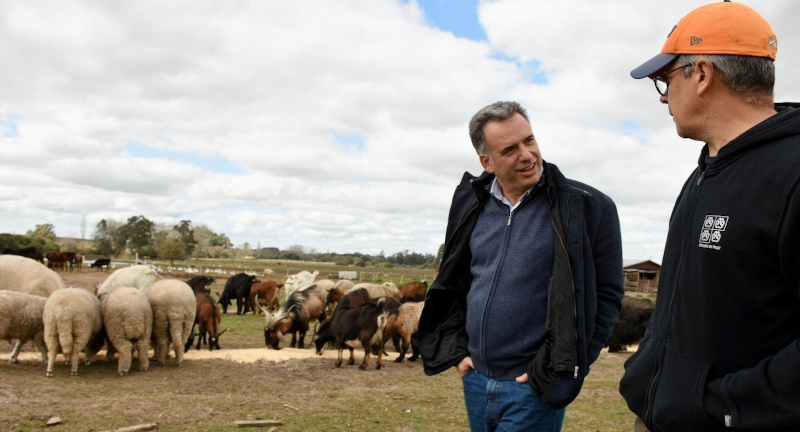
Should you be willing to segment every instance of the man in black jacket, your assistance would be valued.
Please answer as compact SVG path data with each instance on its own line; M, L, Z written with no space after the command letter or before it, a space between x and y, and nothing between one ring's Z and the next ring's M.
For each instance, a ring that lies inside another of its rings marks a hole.
M618 317L623 291L620 228L615 205L610 198L593 188L564 177L556 166L543 161L525 110L515 102L497 102L479 111L470 121L470 136L485 172L477 179L466 172L453 197L439 274L429 290L420 321L418 340L426 374L436 374L455 366L462 379L470 427L475 431L561 430L565 406L577 396L589 366L599 355Z
M774 64L778 42L768 23L754 10L742 4L725 1L704 6L685 16L669 35L661 53L630 73L635 78L651 77L655 81L661 102L668 105L679 136L705 142L695 171L686 182L673 209L667 237L655 313L637 352L626 363L619 390L640 423L653 431L800 431L800 222L800 111L797 104L773 104Z

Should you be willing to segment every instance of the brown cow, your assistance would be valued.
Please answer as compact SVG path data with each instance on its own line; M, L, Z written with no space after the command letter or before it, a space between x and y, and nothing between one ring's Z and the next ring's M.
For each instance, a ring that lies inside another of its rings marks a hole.
M46 257L48 261L48 267L54 270L66 270L67 257L64 253L57 251L51 251L47 253Z

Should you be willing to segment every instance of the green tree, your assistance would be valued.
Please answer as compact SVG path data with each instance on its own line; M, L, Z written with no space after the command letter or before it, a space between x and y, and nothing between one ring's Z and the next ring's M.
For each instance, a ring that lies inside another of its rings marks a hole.
M443 255L445 245L442 243L439 248L436 256L433 262L433 268L438 272L440 267Z
M55 231L54 225L49 223L44 224L37 224L34 229L26 232L26 236L33 238L40 238L46 241L51 243L55 243L57 237Z
M194 229L190 220L183 220L178 224L172 227L180 235L179 240L184 243L185 251L186 255L191 255L194 251L195 247L198 243L194 236Z
M119 228L119 231L126 241L131 249L131 253L138 252L148 246L152 246L153 242L153 236L155 227L154 223L142 215L130 217L126 224Z
M179 238L167 238L162 242L158 248L158 254L160 259L168 259L170 262L170 266L174 266L174 260L182 260L186 258L187 254L185 244L183 240Z

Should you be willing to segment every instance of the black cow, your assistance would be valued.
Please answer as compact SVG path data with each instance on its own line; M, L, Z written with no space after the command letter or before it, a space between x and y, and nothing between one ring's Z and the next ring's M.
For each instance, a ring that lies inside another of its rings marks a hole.
M643 337L654 311L654 304L652 300L644 298L638 298L630 296L624 296L622 302L622 306L619 317L613 329L608 341L609 352L617 352L625 350L625 346L638 343Z
M228 279L225 285L223 292L220 297L219 303L222 307L223 313L227 313L227 309L230 305L232 300L236 298L237 304L237 315L245 313L247 309L245 307L249 297L251 287L255 280L256 276L243 273L239 273Z
M90 266L90 268L96 268L100 270L105 266L107 271L109 269L111 260L108 258L99 258L94 261Z
M23 248L16 249L12 248L7 248L3 249L2 254L9 254L21 256L33 259L42 263L44 262L44 255L38 251L37 247L27 247Z

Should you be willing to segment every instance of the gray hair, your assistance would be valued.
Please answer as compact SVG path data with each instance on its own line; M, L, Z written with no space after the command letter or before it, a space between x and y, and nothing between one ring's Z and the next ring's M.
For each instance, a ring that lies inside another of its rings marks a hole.
M470 138L475 149L478 154L484 154L486 145L485 137L483 132L483 128L488 121L500 121L508 119L517 113L521 115L529 122L529 119L525 110L519 103L512 101L499 101L483 108L476 113L469 122L469 132Z
M775 80L775 66L773 60L765 57L759 57L735 55L689 55L685 54L678 57L679 64L694 63L702 57L708 58L720 73L724 81L732 91L740 95L749 103L757 103L762 100L764 96L773 96ZM686 77L691 75L691 68L687 68L682 71Z

